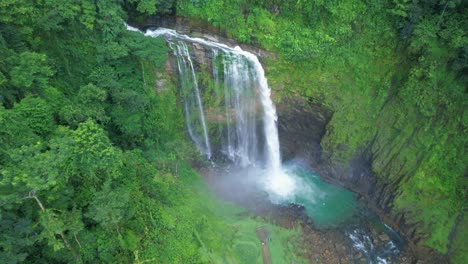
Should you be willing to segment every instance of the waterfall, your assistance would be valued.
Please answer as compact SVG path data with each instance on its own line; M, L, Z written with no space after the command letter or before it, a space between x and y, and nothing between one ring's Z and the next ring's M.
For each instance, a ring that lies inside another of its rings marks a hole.
M184 110L187 128L190 136L193 141L202 154L203 154L209 159L211 159L212 154L205 118L204 111L197 80L193 64L187 44L181 40L176 42L169 42L169 45L177 59L178 69L182 93L184 97Z
M163 36L169 44L177 61L180 85L184 99L184 109L188 133L200 152L211 159L212 149L210 145L210 138L202 100L190 49L192 43L210 50L213 55L212 64L212 73L215 87L224 87L223 105L216 106L222 110L225 127L221 140L222 146L221 152L235 164L243 168L260 167L266 177L263 184L264 188L271 194L281 197L285 197L293 194L295 187L294 180L282 171L279 141L278 137L276 109L270 97L271 91L268 85L264 70L256 55L237 47L233 48L221 43L179 34L173 30L161 28L155 30L148 30L144 36L155 37ZM138 31L134 28L126 27L130 30ZM256 129L261 124L264 129Z
M243 167L251 165L255 166L258 155L257 133L256 128L257 120L256 116L257 97L254 89L256 85L255 74L251 69L248 61L242 56L238 54L229 52L224 52L219 55L222 58L220 60L223 66L223 81L222 85L219 78L214 80L217 86L224 86L224 108L226 120L226 144L225 154L229 157L229 159Z

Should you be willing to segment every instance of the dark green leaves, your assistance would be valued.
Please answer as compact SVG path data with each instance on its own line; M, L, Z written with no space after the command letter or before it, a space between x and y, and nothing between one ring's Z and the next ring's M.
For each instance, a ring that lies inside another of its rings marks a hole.
M14 67L10 73L12 85L23 91L23 95L24 94L28 93L37 94L41 91L48 85L49 79L55 72L48 66L47 57L43 54L32 52L25 52L21 54L20 53L18 65Z
M121 165L121 151L113 146L112 145L104 130L95 123L89 120L79 125L77 130L73 131L71 134L72 141L71 152L72 158L79 173L83 174L83 176L93 178L99 182L107 178L115 178L120 176L119 172Z
M14 105L14 110L32 130L38 135L45 136L52 132L54 128L54 122L53 113L51 108L46 101L40 98L26 97L19 103Z
M119 231L119 226L125 222L131 215L131 208L129 208L129 196L130 190L126 188L116 188L112 186L110 180L104 184L104 185L101 191L95 193L93 201L92 201L87 215L106 229Z

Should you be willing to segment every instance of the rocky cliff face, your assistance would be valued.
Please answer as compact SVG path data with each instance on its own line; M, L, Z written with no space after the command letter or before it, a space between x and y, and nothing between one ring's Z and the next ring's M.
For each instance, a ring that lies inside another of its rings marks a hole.
M416 263L449 263L447 256L441 255L419 243L425 234L418 231L418 225L408 224L407 219L404 213L393 209L393 202L398 192L399 183L406 177L403 173L396 181L392 182L379 179L373 169L377 162L385 159L388 152L382 151L380 155L374 151L382 146L375 142L366 149L362 149L350 162L331 160L327 158L329 155L321 148L320 143L327 130L327 124L333 114L330 110L319 104L307 102L299 97L282 101L278 106L279 119L278 124L283 160L296 159L304 160L326 180L335 184L344 186L358 193L366 200L368 205L379 213L380 217L406 238L409 243L409 250L420 260ZM387 147L391 147L395 142L386 142ZM389 165L388 169L395 169L396 161L393 166Z
M364 150L352 160L350 164L337 160L330 160L325 150L322 149L321 142L327 130L327 125L333 114L331 110L320 104L310 102L298 97L283 100L277 105L279 118L278 125L282 156L283 160L298 159L305 161L324 178L329 181L339 185L343 185L365 196L371 196L376 183L375 179L372 175L371 164L371 160L367 152Z

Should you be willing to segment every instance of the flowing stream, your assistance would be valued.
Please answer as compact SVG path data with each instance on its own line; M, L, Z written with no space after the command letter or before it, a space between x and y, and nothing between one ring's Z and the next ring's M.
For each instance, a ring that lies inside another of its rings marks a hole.
M365 225L354 221L359 214L355 194L344 189L324 182L310 170L293 163L282 165L281 160L277 126L277 116L263 67L255 55L238 47L233 48L214 41L182 35L171 29L160 28L155 30L146 30L145 37L165 37L177 63L180 93L183 98L185 119L188 134L200 152L209 160L223 159L230 162L224 166L218 180L221 190L226 196L230 193L238 199L252 200L258 192L264 192L273 204L286 204L293 203L303 205L308 216L310 216L317 228L342 228L356 251L365 256L366 263L390 263L393 256L398 254L403 243L396 233L388 227L381 230L389 236L388 240L374 239ZM211 71L208 70L212 84L203 83L203 70L197 68L194 48L198 47L204 55L211 54L209 64ZM127 26L128 30L137 31L137 29Z

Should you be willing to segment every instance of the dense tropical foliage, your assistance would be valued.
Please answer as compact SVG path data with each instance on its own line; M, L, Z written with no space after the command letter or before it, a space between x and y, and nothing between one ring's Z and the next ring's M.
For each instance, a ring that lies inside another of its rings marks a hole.
M174 14L205 19L239 41L257 45L277 53L278 57L266 61L269 80L279 98L296 95L327 105L334 112L321 145L337 163L350 160L363 149L372 154L374 171L381 182L394 186L395 200L389 202L394 209L405 213L406 221L414 225L422 243L443 253L451 253L454 263L463 263L467 256L465 252L467 219L462 216L466 209L466 156L468 116L467 84L468 48L466 2L459 0L393 1L339 0L328 1L246 0L192 0L60 1L0 0L0 263L30 262L44 263L65 262L114 262L200 263L213 261L213 252L224 254L234 233L206 207L206 198L187 186L198 180L186 162L198 157L184 136L182 114L178 108L175 87L163 71L168 49L162 40L147 38L125 29L124 22L128 16L136 17L151 14ZM162 79L167 79L162 90L156 83Z
M45 1L1 0L0 5L0 226L0 263L70 263L75 262L142 263L146 262L171 263L198 263L207 261L208 250L215 252L224 252L223 237L229 237L231 231L212 215L206 205L206 200L187 184L198 179L186 162L198 156L184 139L182 115L176 104L175 86L168 81L162 90L155 91L157 77L166 78L163 66L167 58L167 48L163 40L151 39L125 29L126 14L121 6L113 1ZM167 12L166 1L127 1L125 8L133 12Z

